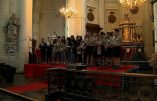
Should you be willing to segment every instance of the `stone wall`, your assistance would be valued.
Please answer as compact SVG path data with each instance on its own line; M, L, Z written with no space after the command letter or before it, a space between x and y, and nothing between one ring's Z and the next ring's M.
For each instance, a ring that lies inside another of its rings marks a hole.
M4 32L4 27L6 24L9 17L9 10L8 12L9 6L9 0L1 0L0 3L0 15L1 13L0 20L1 20L0 23L0 36L1 34L0 41L0 61L2 62L6 62L7 60L6 54L7 56L5 49L6 39L5 38L6 36Z
M156 1L153 5L154 13L154 33L155 41L154 39L155 43L155 53L157 53L157 12L156 14L157 10L157 3Z
M1 18L0 25L0 35L1 33L0 42L0 62L4 62L5 63L16 67L18 72L23 72L24 67L23 69L25 63L28 63L28 59L29 45L29 37L32 37L32 4L32 0L1 0L0 3L0 15L1 13L0 20ZM4 26L6 26L9 19L12 15L14 13L15 13L19 20L20 24L19 32L17 40L17 48L15 52L8 52L7 48L6 47L7 42L6 38L7 36L5 32L4 31Z
M55 32L58 33L56 34L61 36L65 35L65 21L64 17L60 14L59 9L65 6L65 0L40 0L40 6L39 10L40 8L39 15L39 32L38 39L41 40L41 38L45 38L47 41L47 37L49 36L53 36L51 35Z

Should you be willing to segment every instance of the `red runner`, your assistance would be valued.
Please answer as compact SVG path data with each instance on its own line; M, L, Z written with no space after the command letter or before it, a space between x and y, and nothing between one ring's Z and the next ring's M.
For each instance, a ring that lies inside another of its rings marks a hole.
M36 82L32 83L20 86L16 86L8 87L7 90L17 93L22 93L32 91L38 91L39 90L48 88L48 86L46 82Z

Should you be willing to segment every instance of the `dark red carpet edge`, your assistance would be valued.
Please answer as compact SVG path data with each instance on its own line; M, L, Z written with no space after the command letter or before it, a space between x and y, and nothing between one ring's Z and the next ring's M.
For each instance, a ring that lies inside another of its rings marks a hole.
M7 90L11 91L15 93L22 93L32 91L37 91L43 89L47 89L48 87L47 82L34 82L29 84L18 86L12 86L7 88Z

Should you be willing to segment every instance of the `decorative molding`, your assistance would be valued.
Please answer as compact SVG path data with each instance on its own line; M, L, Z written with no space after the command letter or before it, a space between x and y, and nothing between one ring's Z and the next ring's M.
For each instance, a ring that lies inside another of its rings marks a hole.
M139 10L139 7L135 7L131 9L130 8L130 12L133 14L137 14Z
M114 12L110 11L112 12L109 12L108 21L110 23L115 23L116 21L116 15L115 17Z
M97 9L96 8L96 7L88 5L87 4L87 8Z
M98 6L98 2L100 1L96 0L87 0L87 6L93 7L97 8Z
M119 4L117 3L109 3L105 5L105 9L111 10L115 9L116 11L119 7Z
M87 11L89 11L87 15L88 20L90 21L94 21L95 17L94 16L93 11L90 7L89 10Z

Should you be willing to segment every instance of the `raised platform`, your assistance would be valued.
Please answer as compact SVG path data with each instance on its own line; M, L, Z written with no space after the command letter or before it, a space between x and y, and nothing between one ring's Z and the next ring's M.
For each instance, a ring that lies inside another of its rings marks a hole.
M38 78L46 76L47 69L52 68L65 68L69 69L66 67L70 66L67 64L25 64L24 67L24 75L27 77L34 78ZM118 73L125 72L130 72L138 68L136 67L138 66L132 65L121 65L118 69L114 69L110 66L100 66L102 67L98 66L100 67L96 66L90 66L86 67L87 68L83 70L97 71L101 71L114 72L120 72ZM71 66L75 66L74 65L71 65ZM77 66L79 65L75 65L76 66ZM85 67L84 65L83 68ZM79 69L81 68L80 66Z
M33 78L37 78L44 77L46 74L47 69L52 68L64 68L67 66L64 64L25 64L24 67L24 75L27 77Z

